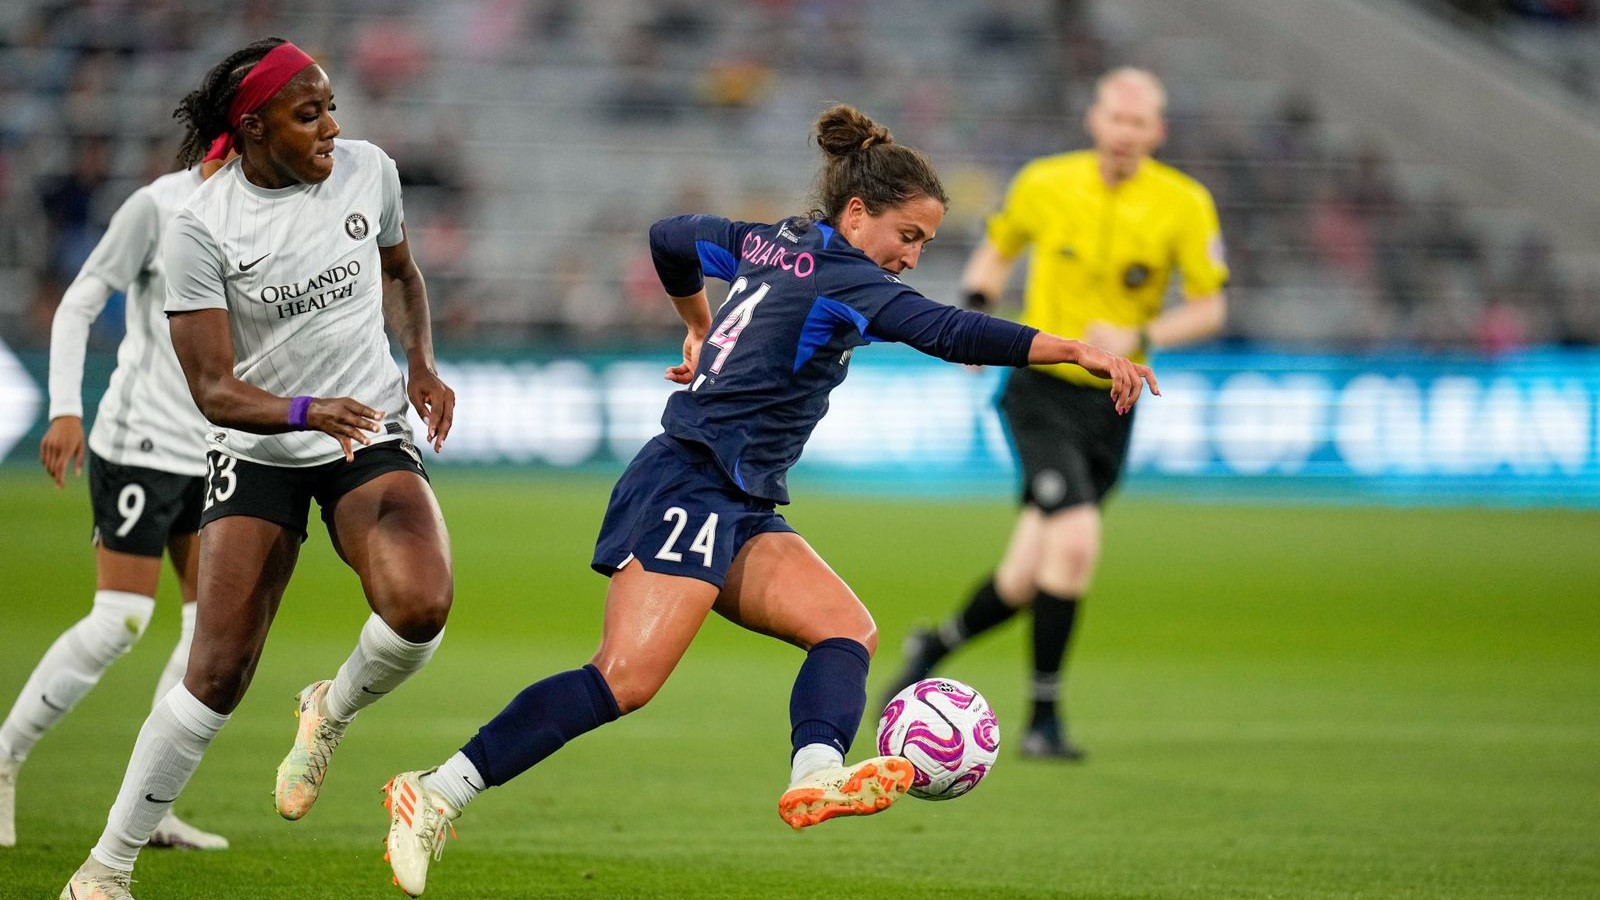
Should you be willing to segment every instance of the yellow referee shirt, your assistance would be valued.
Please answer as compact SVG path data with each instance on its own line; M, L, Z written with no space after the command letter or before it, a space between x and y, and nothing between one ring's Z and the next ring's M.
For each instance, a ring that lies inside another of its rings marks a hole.
M1032 245L1021 320L1026 324L1067 338L1081 338L1092 320L1138 329L1160 314L1167 285L1175 267L1181 270L1185 297L1203 297L1219 291L1229 278L1214 200L1204 186L1170 166L1151 159L1144 160L1135 174L1114 189L1105 186L1094 151L1081 151L1036 159L1024 167L1011 184L1002 208L988 222L987 237L1009 259ZM1110 384L1072 364L1035 367L1075 383L1106 388Z

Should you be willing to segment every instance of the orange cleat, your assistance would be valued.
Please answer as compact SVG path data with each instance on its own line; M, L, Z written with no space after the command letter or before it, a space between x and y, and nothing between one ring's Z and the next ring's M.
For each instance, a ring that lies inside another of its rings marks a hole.
M896 756L883 756L869 759L851 766L826 767L806 776L782 795L778 805L779 816L794 829L802 829L838 816L870 815L886 809L912 786L914 770L909 760Z

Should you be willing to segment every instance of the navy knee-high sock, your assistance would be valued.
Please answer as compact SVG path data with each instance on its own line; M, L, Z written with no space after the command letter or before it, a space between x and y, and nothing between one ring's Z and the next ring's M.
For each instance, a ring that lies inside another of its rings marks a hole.
M579 669L558 673L527 687L496 717L480 729L476 736L461 750L491 787L503 784L544 759L578 736L617 719L621 715L612 692L597 668L590 664Z
M866 685L870 656L865 646L849 638L830 638L813 645L799 671L792 691L790 705L792 749L796 751L809 744L818 743L832 745L842 755L849 751L866 706Z

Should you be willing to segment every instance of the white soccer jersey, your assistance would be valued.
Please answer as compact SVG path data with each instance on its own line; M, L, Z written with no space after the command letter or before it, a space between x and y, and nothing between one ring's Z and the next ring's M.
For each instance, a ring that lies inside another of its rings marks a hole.
M78 282L67 292L52 331L50 370L51 417L82 414L81 390L86 341L90 325L103 307L110 289L126 292L126 332L117 352L117 364L101 401L87 442L94 453L115 464L150 468L181 475L204 476L207 423L195 405L174 352L165 314L166 282L160 244L164 228L202 181L197 169L164 175L136 192L115 212L106 232L83 265ZM104 285L85 286L84 281L92 277Z
M270 190L254 185L244 177L239 159L229 163L199 188L169 226L164 249L168 277L167 314L216 308L228 311L236 359L236 376L277 396L351 397L383 412L382 432L371 436L374 442L410 437L403 383L384 329L379 248L401 243L403 214L398 175L394 163L381 149L365 141L335 141L333 173L323 182ZM265 464L296 467L323 464L343 457L337 441L325 433L310 431L262 435L231 429L214 429L210 446L231 456Z

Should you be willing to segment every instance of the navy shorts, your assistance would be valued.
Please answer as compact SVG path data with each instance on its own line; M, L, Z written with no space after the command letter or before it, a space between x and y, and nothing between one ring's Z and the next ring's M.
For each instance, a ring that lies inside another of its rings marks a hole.
M390 440L356 450L352 462L342 459L307 467L274 466L238 459L213 450L208 452L209 482L201 525L229 516L248 516L267 520L298 534L302 542L306 540L310 501L316 499L324 522L331 532L333 511L339 499L369 481L390 471L407 471L429 480L418 453L410 440Z
M612 492L591 565L598 572L609 577L635 559L649 572L695 578L722 587L728 570L745 542L757 535L770 532L795 532L771 502L750 496L733 484L723 472L707 447L659 434L644 446L624 472Z
M1134 415L1118 415L1108 390L1072 383L1032 369L1020 369L1010 376L1000 396L999 407L1010 435L1022 475L1021 501L1047 514L1084 503L1101 504L1117 483L1127 455Z
M115 552L148 557L160 557L172 536L199 531L204 494L203 477L176 474L150 468L122 465L108 461L90 450L88 454L88 480L94 524L93 540L98 545Z

